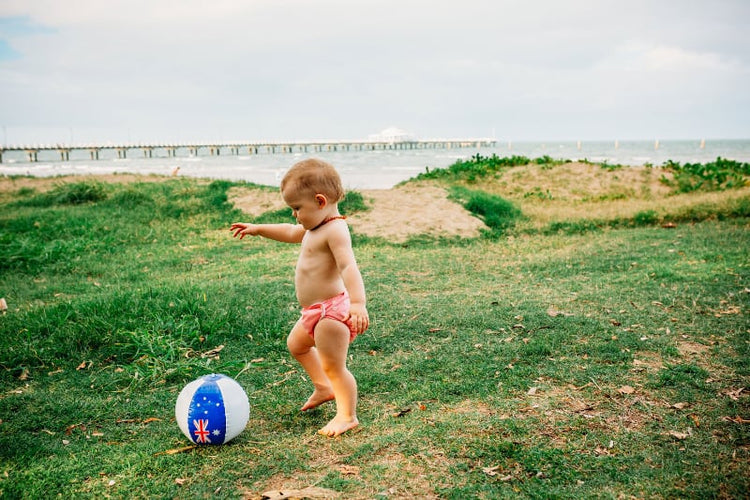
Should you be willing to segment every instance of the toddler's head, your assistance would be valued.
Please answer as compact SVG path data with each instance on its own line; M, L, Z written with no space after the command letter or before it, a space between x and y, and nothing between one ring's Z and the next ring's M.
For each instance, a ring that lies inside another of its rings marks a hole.
M280 186L282 192L288 190L301 194L310 194L311 197L317 194L324 194L330 203L336 203L344 199L345 192L339 175L333 166L328 163L318 159L307 159L294 164L285 175L282 180Z

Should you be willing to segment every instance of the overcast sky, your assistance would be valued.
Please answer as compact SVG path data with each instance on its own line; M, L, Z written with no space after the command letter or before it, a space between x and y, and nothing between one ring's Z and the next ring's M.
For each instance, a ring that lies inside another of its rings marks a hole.
M0 0L0 123L3 142L262 140L362 139L393 125L423 138L496 136L499 140L585 140L750 138L750 0L539 0L419 0Z

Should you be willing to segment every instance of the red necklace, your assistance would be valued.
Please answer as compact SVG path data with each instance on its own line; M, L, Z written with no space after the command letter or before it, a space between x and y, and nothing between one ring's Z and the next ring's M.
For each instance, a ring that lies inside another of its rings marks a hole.
M346 216L342 215L337 216L329 217L326 218L319 224L310 230L311 231L315 231L329 222L336 220L342 220L346 219Z

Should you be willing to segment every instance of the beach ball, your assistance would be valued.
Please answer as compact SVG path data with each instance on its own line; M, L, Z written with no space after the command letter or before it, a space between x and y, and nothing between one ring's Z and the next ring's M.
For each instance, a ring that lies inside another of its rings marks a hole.
M187 384L179 394L175 407L175 416L180 429L186 437L196 444L201 445L214 445L227 443L243 431L249 419L249 403L247 395L239 383L230 377L220 374L210 374L201 377Z

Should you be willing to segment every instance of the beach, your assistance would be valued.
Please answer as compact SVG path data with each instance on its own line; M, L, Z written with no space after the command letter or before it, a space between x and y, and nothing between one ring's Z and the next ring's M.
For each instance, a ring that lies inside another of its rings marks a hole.
M60 161L54 150L38 156L38 162L29 162L23 152L6 152L0 165L0 175L28 175L40 177L71 175L125 173L169 175L176 171L181 176L242 181L265 185L277 186L286 169L297 161L310 156L318 156L333 164L338 170L346 187L350 189L388 189L429 169L444 168L459 160L468 159L475 155L504 157L518 155L533 159L548 156L554 159L578 160L615 165L641 166L646 165L659 166L668 161L684 163L706 163L721 157L750 163L750 140L695 140L657 141L653 140L621 141L529 141L519 142L498 139L496 147L418 150L338 151L312 154L288 153L245 155L222 154L213 156L204 151L197 156L167 157L165 151L155 150L153 158L143 158L135 149L127 159L117 158L114 151L102 150L100 160L90 160L86 151L80 151L67 161Z

